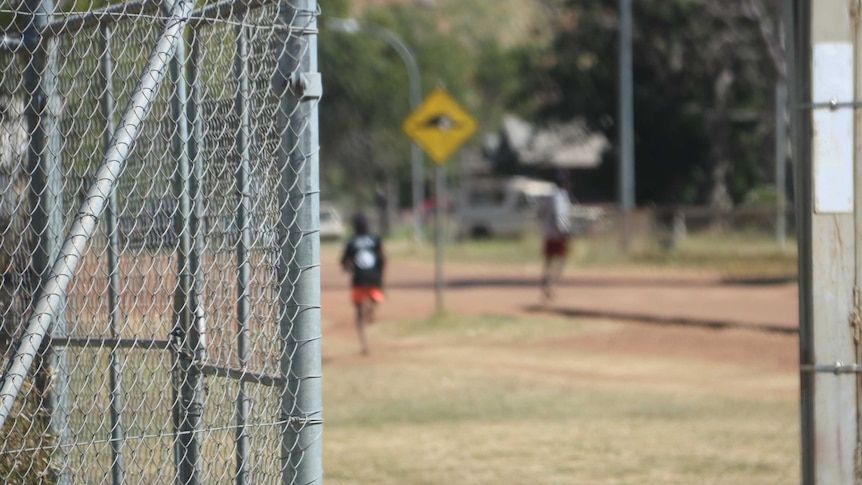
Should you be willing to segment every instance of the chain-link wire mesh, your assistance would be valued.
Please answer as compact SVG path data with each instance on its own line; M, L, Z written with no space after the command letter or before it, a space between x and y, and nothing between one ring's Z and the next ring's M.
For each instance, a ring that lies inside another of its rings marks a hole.
M256 0L224 1L196 9L188 0L144 0L77 13L55 13L50 1L27 0L20 4L0 2L0 187L0 265L2 269L0 344L7 364L0 390L3 443L0 447L0 480L7 483L312 483L320 479L320 365L317 128L316 1L300 0L279 3Z

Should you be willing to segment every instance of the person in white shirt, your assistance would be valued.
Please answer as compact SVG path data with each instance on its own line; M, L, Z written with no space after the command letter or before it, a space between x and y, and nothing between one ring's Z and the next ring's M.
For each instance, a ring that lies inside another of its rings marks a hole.
M546 299L552 299L554 295L554 287L561 277L568 252L568 242L571 230L570 211L571 203L568 192L568 179L564 173L558 173L555 179L556 187L541 208L541 214L543 225L544 249L544 266L541 284L543 294Z

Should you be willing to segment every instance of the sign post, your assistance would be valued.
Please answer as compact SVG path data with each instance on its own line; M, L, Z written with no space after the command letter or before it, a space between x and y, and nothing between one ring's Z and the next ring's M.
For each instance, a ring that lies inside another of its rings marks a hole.
M435 172L435 281L436 309L439 314L443 309L443 276L444 214L447 209L444 202L446 189L444 164L463 144L476 131L477 122L442 88L436 88L425 99L404 121L402 128L408 136L422 148L437 165Z

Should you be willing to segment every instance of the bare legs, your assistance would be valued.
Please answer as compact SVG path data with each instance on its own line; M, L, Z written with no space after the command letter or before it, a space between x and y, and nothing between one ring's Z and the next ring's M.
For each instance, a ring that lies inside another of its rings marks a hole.
M372 299L366 299L361 303L356 304L356 322L360 343L360 350L363 355L369 355L369 350L365 330L365 325L373 323L374 315L376 304Z
M542 280L541 284L542 288L543 300L548 301L554 298L555 292L554 288L558 283L561 278L565 264L565 257L550 257L545 259Z
M364 304L360 303L356 305L356 322L360 343L360 350L363 355L367 355L369 353L365 331L365 325Z

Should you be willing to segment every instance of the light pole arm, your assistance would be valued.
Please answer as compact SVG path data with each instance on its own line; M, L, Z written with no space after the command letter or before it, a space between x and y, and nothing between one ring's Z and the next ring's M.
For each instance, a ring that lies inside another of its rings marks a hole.
M365 28L368 33L382 40L388 44L397 52L404 62L407 71L409 88L409 100L411 112L417 108L421 101L421 77L415 55L411 49L392 31L384 27L372 25ZM417 246L423 243L423 224L421 211L422 203L425 197L424 190L424 172L422 151L414 141L411 145L412 199L413 211L413 226L414 242Z
M403 60L407 71L409 88L409 102L411 111L415 110L421 102L421 77L414 52L392 31L382 26L370 24L361 24L354 19L347 19L331 18L325 23L329 29L353 35L363 31L364 32L383 41L393 48ZM423 233L421 208L424 197L424 175L422 151L415 143L411 143L411 158L413 209L414 242L418 245L422 245Z
M415 54L400 38L390 30L380 26L373 25L366 27L366 31L370 34L381 39L390 45L397 52L404 62L408 76L410 104L411 109L415 109L421 101L421 79Z

